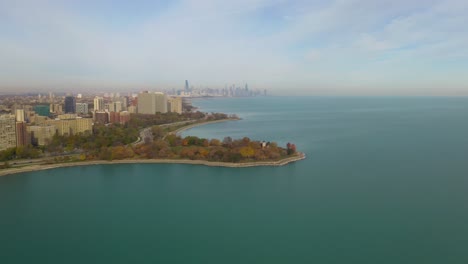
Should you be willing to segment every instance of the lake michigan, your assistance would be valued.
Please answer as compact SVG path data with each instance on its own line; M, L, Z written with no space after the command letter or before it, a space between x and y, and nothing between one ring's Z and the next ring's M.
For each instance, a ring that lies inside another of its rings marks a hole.
M468 263L468 98L434 97L258 97L254 98L228 98L194 99L193 104L205 112L221 112L238 115L242 120L207 125L184 131L183 135L222 139L227 136L234 138L248 137L258 140L274 141L284 146L291 141L308 159L280 167L228 168L173 164L134 164L102 165L62 168L0 177L0 263L353 263Z

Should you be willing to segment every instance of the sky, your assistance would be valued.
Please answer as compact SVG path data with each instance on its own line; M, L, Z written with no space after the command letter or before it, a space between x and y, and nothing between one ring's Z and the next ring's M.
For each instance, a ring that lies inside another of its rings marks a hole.
M226 1L204 0L155 1L86 0L74 1L0 0L0 92L23 91L55 91L147 89L183 89L186 78L195 87L223 88L233 84L242 86L247 82L250 88L267 89L274 94L339 95L425 95L468 96L468 0L332 0L328 1L300 0L244 0Z

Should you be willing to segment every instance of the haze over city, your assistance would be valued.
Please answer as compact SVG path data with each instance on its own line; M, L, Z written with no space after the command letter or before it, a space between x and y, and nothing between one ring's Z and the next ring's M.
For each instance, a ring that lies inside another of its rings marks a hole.
M468 95L467 77L468 61L468 35L467 22L468 2L460 0L372 1L284 1L280 0L200 1L92 1L20 1L0 1L0 93L41 91L134 90L182 89L186 78L195 86L221 88L234 83L262 90L267 89L273 94L357 95Z

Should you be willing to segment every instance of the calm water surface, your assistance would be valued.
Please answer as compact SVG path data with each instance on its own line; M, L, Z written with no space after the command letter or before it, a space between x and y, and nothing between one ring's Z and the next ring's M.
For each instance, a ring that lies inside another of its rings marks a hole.
M188 165L106 165L58 169L0 177L0 263L468 263L468 98L399 98L268 97L260 98L200 99L193 102L202 110L235 113L242 117L240 121L221 123L191 129L183 134L219 138L248 136L254 139L275 141L282 145L290 141L309 156L307 160L277 168L216 168Z

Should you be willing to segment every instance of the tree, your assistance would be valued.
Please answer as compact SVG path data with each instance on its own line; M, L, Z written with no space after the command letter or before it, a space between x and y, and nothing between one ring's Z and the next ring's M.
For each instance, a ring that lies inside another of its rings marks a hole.
M252 147L248 146L240 148L239 153L240 153L242 157L247 158L253 157L255 155L255 151Z
M159 126L153 126L152 128L152 132L155 139L161 138L164 136L164 132L163 129Z
M287 148L287 155L291 155L295 153L296 152L296 148L295 144L292 144L288 142L286 146Z
M220 140L216 139L211 139L210 142L210 146L220 146L221 144Z
M223 145L231 145L232 143L232 138L228 136L229 137L225 137L223 140Z

